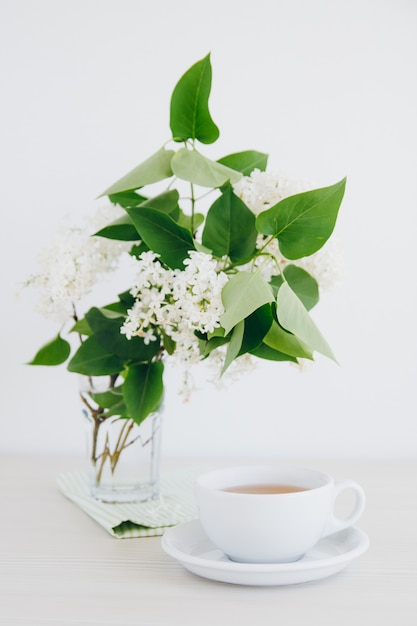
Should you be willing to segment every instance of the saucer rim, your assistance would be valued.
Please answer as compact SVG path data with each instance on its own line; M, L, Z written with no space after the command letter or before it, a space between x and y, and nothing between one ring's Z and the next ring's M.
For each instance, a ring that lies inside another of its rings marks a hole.
M246 572L254 574L259 573L300 572L319 569L325 569L349 562L363 554L369 548L369 537L364 531L354 526L348 528L323 538L319 541L324 541L341 534L355 534L358 543L351 549L338 554L319 559L304 560L304 557L298 561L286 563L250 563L234 562L227 557L222 550L213 545L213 550L218 550L219 554L228 560L208 559L182 551L170 542L170 536L189 526L191 532L200 532L203 536L207 537L198 518L189 521L183 522L166 530L160 543L165 552L183 564L194 566L203 567L208 570L221 570L240 573ZM304 555L308 556L309 552Z

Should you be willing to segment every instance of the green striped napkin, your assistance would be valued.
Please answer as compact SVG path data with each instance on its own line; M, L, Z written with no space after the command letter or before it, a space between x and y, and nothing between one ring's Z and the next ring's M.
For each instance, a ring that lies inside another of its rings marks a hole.
M193 519L197 517L197 507L194 494L194 484L196 476L204 470L195 468L172 472L168 475L161 477L161 496L159 500L140 503L132 503L114 504L102 503L90 497L87 474L81 471L74 471L65 473L58 476L57 483L60 490L65 496L74 502L112 535L117 538L136 538L162 535L166 528Z

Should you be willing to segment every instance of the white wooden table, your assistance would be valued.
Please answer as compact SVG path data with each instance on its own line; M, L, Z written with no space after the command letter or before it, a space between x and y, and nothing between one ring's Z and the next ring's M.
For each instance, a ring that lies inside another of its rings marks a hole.
M347 462L316 462L308 464L332 473L336 479L353 478L362 484L368 494L367 510L358 526L368 534L371 542L369 550L337 575L318 581L283 587L247 587L211 581L193 575L162 551L159 538L117 540L57 491L54 480L59 472L81 467L82 463L75 458L6 457L0 460L0 624L10 626L206 626L309 625L313 626L368 625L412 626L417 623L417 463ZM186 466L177 462L176 467Z

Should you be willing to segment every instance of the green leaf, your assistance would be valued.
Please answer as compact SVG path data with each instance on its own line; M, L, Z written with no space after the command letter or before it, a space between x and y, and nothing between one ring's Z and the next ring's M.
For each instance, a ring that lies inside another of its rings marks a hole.
M46 344L38 351L33 359L27 364L32 365L53 366L61 364L69 357L71 348L69 343L58 334L54 339Z
M124 208L129 208L137 206L146 200L147 198L138 194L134 191L127 191L121 193L111 194L108 196L110 201L114 204L116 204Z
M209 54L207 56L195 64L181 77L172 94L170 108L170 126L174 141L183 141L187 139L196 139L205 144L209 144L215 142L219 136L219 130L210 115L208 103L211 87L212 74Z
M170 336L166 334L162 328L161 327L162 340L163 346L169 355L170 355L174 354L176 346L175 342Z
M100 195L99 198L106 195L110 196L124 192L131 191L156 182L172 177L172 172L170 164L172 157L176 152L162 148L147 159L120 179Z
M291 264L286 266L283 272L286 279L292 289L299 298L307 310L311 310L319 301L319 289L317 281L305 270L295 265ZM282 275L273 276L270 282L276 294L283 281Z
M277 313L279 324L285 329L292 333L311 350L315 350L335 361L336 360L330 347L309 315L301 301L290 287L286 281L281 286L278 292L277 303Z
M119 331L124 320L124 316L117 312L109 309L100 309L93 307L86 313L86 318L98 342L108 351L118 357L124 362L128 361L141 362L150 360L156 355L159 349L159 342L156 341L145 344L143 339L139 337L133 337L129 339Z
M99 236L110 239L125 241L137 241L139 238L137 231L128 215L123 215L95 233L95 236Z
M118 416L124 419L128 419L129 417L126 405L125 404L123 394L123 388L122 385L116 388L113 388L103 392L95 392L90 394L94 402L100 407L104 409L104 417L107 418L113 416Z
M187 256L189 251L195 249L191 233L186 229L180 226L168 215L154 209L144 208L139 207L137 208L128 210L130 216L142 239L150 249L159 254L162 261L171 268L178 268L182 269L184 266L183 261Z
M205 246L204 246L199 242L195 240L194 243L195 247L198 252L203 252L211 255L211 249L210 249Z
M312 359L312 355L305 345L293 334L286 331L278 324L274 321L271 326L263 341L264 344L282 353L295 357Z
M139 424L151 413L157 410L161 403L163 396L163 371L164 367L161 361L150 363L130 366L123 387L123 393L127 409L130 416L135 422Z
M224 335L224 328L216 328L214 332L207 335L203 335L196 333L199 338L199 346L200 354L205 358L214 350L230 341L230 335L226 337Z
M269 209L259 214L256 221L256 226L260 233L277 237L282 254L289 259L296 259L308 256L320 249L332 234L337 217L339 208L344 194L346 178L335 185L298 194L285 198Z
M184 214L182 210L180 210L178 218L176 220L179 225L188 230L192 233L197 231L200 226L204 223L204 215L199 213L194 214L193 219L191 216Z
M118 294L119 301L126 305L127 308L129 308L133 305L134 301L134 298L130 292L130 290L125 291Z
M79 334L79 335L88 336L92 334L92 331L86 319L82 317L82 319L76 321L74 325L71 327L70 332L75 332Z
M133 307L135 299L129 291L119 294L119 301L105 305L102 309L105 311L111 311L118 314L120 316L127 316L127 310Z
M220 319L221 324L224 329L226 335L239 322L247 317L257 309L265 304L274 300L273 292L270 286L263 278L259 272L252 273L241 271L231 277L222 290L222 299L225 310Z
M244 320L244 334L239 355L250 352L260 345L272 324L273 318L271 308L271 304L267 303L255 311Z
M147 199L138 206L146 208L150 208L158 210L168 214L175 212L178 207L179 193L176 189L172 189L161 193L156 196Z
M261 171L265 171L268 159L268 155L263 153L251 150L250 150L237 153L231 154L217 160L217 162L241 173L245 176L251 175L252 170L257 169Z
M123 400L122 386L112 388L102 392L92 392L89 394L96 404L103 408L109 409L118 404Z
M223 191L222 195L213 203L208 212L204 229L202 235L202 244L212 250L213 255L218 257L229 256L232 262L241 262L251 257L256 248L257 231L255 227L255 216L240 198L235 195L229 184Z
M233 184L237 182L242 177L241 173L209 159L205 157L196 150L190 150L186 148L181 148L175 154L171 163L172 169L175 175L179 178L200 186L214 188L220 187L229 181Z
M99 236L111 239L127 241L137 241L140 239L138 233L129 216L126 214L115 220L95 233L95 236ZM153 208L171 214L178 210L178 204L179 194L177 190L171 190L162 193L152 198L142 198L142 202L129 203L126 201L124 209L135 208L139 206L149 208ZM139 200L140 196L131 191L129 195L134 194ZM122 196L125 194L115 194Z
M142 253L148 251L149 251L149 246L147 246L145 242L143 240L137 245L133 245L130 250L129 253L132 257L139 258Z
M221 371L221 375L223 375L235 358L239 355L242 344L243 337L244 333L244 321L240 321L234 328L232 334L228 347L226 354L225 361Z
M259 358L270 360L283 362L284 361L288 361L296 363L297 359L293 357L278 351L270 347L263 343L255 349L250 353Z
M124 360L111 352L102 345L94 335L83 342L69 363L68 368L69 371L89 376L98 376L115 374L121 371L124 367Z

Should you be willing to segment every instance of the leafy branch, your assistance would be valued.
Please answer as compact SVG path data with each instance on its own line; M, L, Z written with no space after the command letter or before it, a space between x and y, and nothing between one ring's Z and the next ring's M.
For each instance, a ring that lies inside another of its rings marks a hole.
M177 271L184 270L190 251L202 251L212 256L228 277L222 292L224 311L214 332L195 332L202 358L207 358L219 345L227 346L224 370L239 356L247 352L257 358L281 361L296 361L300 358L311 358L315 350L334 360L333 353L308 314L319 298L317 282L308 272L289 262L283 269L275 257L277 274L267 281L260 270L264 258L271 258L268 248L274 241L287 261L292 261L307 257L320 250L332 234L345 190L345 178L334 185L289 196L256 216L234 190L234 184L254 170L266 171L268 155L253 149L232 153L215 160L203 155L200 145L213 144L219 138L219 129L211 117L209 106L212 77L210 54L191 67L179 80L173 91L170 104L170 138L159 149L100 194L124 210L124 215L98 231L97 236L131 243L131 254L137 257L143 252L150 251L157 254L164 267ZM124 292L113 302L103 307L92 307L81 320L76 319L73 331L80 334L82 342L72 355L70 343L59 334L39 351L30 363L36 365L55 365L68 361L69 371L88 376L109 376L122 382L113 398L103 398L95 417L98 424L104 415L110 414L139 424L160 405L163 395L163 356L175 353L175 341L161 328L156 340L149 342L139 336L128 339L120 331L135 300L129 292ZM198 204L214 191L216 197L204 214L197 211ZM148 195L148 186L165 182L165 190L155 195ZM191 191L188 199L179 192L183 184ZM183 208L187 200L190 208L189 214Z

